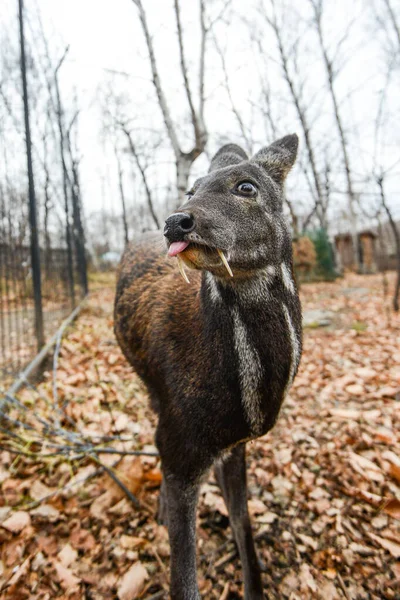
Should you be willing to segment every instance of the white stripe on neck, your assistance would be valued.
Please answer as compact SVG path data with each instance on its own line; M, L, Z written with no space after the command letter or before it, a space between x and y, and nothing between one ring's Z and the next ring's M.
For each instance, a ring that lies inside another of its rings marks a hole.
M285 287L290 293L295 294L295 286L289 269L287 265L283 262L281 264L281 270L283 282Z
M257 435L262 433L263 417L260 404L260 396L259 389L263 372L260 358L257 351L251 343L245 326L240 316L237 308L233 307L231 310L233 321L234 344L239 366L239 377L242 402L245 413L252 432Z
M286 386L285 385L284 395L286 395L289 390L291 386L299 363L300 355L300 344L295 331L287 306L282 302L282 306L288 330L291 348L291 361L288 379Z

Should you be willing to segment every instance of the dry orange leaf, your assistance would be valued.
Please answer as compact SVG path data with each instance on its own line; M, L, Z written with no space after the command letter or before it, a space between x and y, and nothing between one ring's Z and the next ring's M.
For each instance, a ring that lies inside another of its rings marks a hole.
M390 475L396 480L399 482L400 482L400 468L398 465L394 464L390 464L389 471Z
M162 479L162 474L160 470L156 468L154 468L144 473L144 479L155 483L161 483Z
M383 509L385 513L386 513L390 516L397 519L400 519L400 501L396 498L388 500Z

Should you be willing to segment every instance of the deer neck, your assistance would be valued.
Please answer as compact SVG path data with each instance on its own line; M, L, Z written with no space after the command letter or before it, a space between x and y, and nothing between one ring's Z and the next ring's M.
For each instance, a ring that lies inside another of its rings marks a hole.
M277 283L282 280L282 273L278 267L271 265L263 269L257 270L252 276L244 278L220 279L209 272L203 273L201 291L202 297L207 301L207 307L212 307L216 310L226 308L245 309L251 306L253 310L258 307L261 310L265 310L265 304L279 294Z
M208 338L220 335L221 329L225 331L222 352L228 356L234 355L233 365L237 372L241 390L242 405L253 436L261 435L276 417L277 409L291 384L298 366L301 348L301 336L299 316L299 302L296 288L292 278L290 266L283 263L278 266L270 266L256 273L253 277L228 281L219 279L208 272L202 275L201 297ZM284 374L272 393L269 382L276 378L275 371L270 371L272 365L279 365ZM268 404L263 400L265 392L269 397Z

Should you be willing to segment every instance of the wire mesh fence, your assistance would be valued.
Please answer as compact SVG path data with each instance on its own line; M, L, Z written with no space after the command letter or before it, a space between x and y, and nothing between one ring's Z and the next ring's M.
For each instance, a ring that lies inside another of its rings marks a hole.
M78 143L79 110L76 97L65 102L58 83L59 72L68 51L68 46L58 61L54 63L42 31L43 49L37 39L32 37L31 25L32 13L25 11L23 0L18 0L15 7L16 12L10 22L10 43L1 58L2 66L8 69L0 87L0 193L0 391L25 366L32 360L87 291L86 261L79 171L81 155Z
M37 335L35 308L30 246L26 244L20 244L9 235L6 244L7 231L4 218L0 220L0 383L5 384L17 374L35 355L41 345ZM43 316L43 334L44 340L48 339L56 330L86 292L80 283L82 266L76 259L76 253L72 251L73 281L71 288L68 272L68 248L61 246L40 251L41 291L41 304Z

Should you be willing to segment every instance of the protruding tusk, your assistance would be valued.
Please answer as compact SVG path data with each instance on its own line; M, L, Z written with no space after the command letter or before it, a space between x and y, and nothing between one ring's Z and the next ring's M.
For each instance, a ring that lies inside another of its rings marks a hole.
M233 273L227 260L222 250L218 249L217 250L217 251L226 269L231 277L233 277Z
M187 275L185 271L183 262L180 256L178 254L177 256L178 264L181 276L182 276L185 281L189 284L190 284L190 282Z

